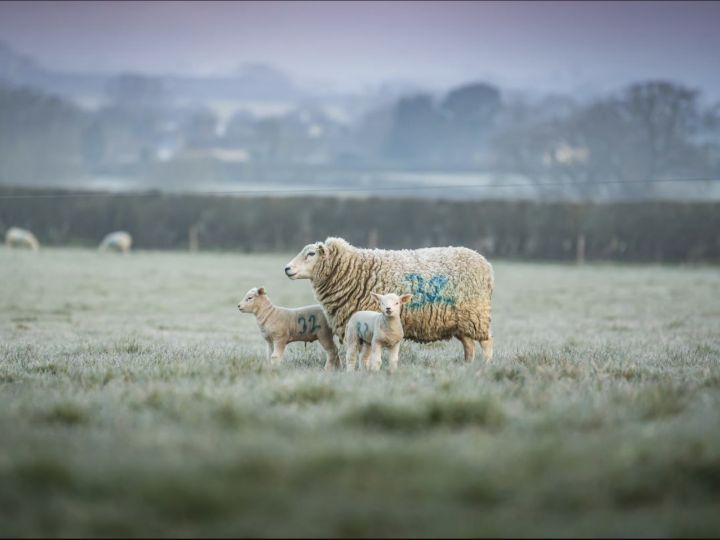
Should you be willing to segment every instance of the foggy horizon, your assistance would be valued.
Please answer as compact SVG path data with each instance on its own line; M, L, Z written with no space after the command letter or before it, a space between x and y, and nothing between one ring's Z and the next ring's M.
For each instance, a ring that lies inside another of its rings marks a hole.
M715 30L720 3L688 2L553 2L66 2L0 3L0 73L0 185L127 191L154 188L172 192L303 191L343 193L349 184L369 193L387 194L388 189L411 192L423 198L482 199L485 188L495 185L494 197L542 200L720 200L720 145L720 70L716 69L720 35Z
M720 4L709 2L441 2L342 2L242 2L238 3L196 2L4 2L0 4L0 40L45 67L57 70L108 73L129 71L148 74L229 75L248 63L267 65L287 73L299 86L315 86L327 91L361 92L389 83L405 83L436 89L479 78L512 89L530 89L541 92L606 92L633 81L645 79L672 79L699 89L713 100L720 96L720 72L716 68L720 37L714 29L720 16Z

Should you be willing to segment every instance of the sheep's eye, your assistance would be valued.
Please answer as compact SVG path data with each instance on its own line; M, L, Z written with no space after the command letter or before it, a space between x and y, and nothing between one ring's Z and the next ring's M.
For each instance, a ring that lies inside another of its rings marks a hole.
M311 253L310 251L307 255L308 257L313 256L315 256L316 252L312 251Z

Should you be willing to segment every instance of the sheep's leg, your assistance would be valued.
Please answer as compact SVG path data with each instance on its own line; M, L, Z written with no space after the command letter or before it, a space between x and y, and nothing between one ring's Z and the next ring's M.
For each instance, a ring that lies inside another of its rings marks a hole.
M363 343L361 357L363 366L365 370L370 370L371 350L371 346L367 343Z
M326 352L326 362L324 368L326 371L338 369L340 368L340 361L337 349L334 342L332 335L328 336L324 336L319 339L322 346Z
M357 362L357 348L355 342L348 342L346 352L346 370L349 372L355 370Z
M464 350L464 358L465 362L470 363L474 361L475 351L475 344L474 340L470 337L466 336L458 336L458 337L462 343Z
M273 352L271 356L271 365L279 365L283 361L284 353L285 348L287 344L287 342L280 340L274 341L274 348Z
M391 374L396 371L398 365L399 353L400 343L398 343L390 349L389 354L389 370Z
M381 367L382 363L382 346L379 342L373 341L371 348L371 370L375 371L379 371Z
M270 338L266 340L267 346L267 360L271 362L273 351L273 342Z
M346 370L349 372L355 370L357 362L358 346L357 338L352 332L348 324L348 328L345 335L346 353Z
M337 370L341 368L339 356L337 350L327 351L326 357L327 355L326 362L324 368L327 371Z
M483 353L484 358L486 363L488 363L492 360L493 354L493 339L491 334L488 339L480 341L480 343Z

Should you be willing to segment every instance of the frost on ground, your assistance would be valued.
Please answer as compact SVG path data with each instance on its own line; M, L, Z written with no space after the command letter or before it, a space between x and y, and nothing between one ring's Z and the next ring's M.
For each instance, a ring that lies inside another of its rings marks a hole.
M270 536L601 535L668 536L717 535L720 525L720 273L715 267L683 267L494 263L496 278L493 324L496 356L490 366L463 364L460 342L402 345L398 373L323 373L324 354L319 345L290 344L284 367L273 370L265 360L265 345L252 318L240 316L235 305L250 286L267 285L278 304L290 306L314 302L308 282L289 282L282 269L289 256L136 252L124 257L92 250L46 249L38 253L0 250L0 536L155 535Z

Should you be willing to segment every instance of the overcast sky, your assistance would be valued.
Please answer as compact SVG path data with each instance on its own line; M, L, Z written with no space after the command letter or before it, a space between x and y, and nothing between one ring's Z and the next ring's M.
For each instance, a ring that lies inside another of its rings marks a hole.
M631 81L648 78L672 78L700 88L720 98L720 2L236 2L0 2L0 38L21 52L35 56L42 64L59 69L209 74L231 72L245 62L264 62L285 70L299 81L329 83L342 90L363 89L386 80L405 80L438 87L482 77L500 84L546 91L605 90Z

